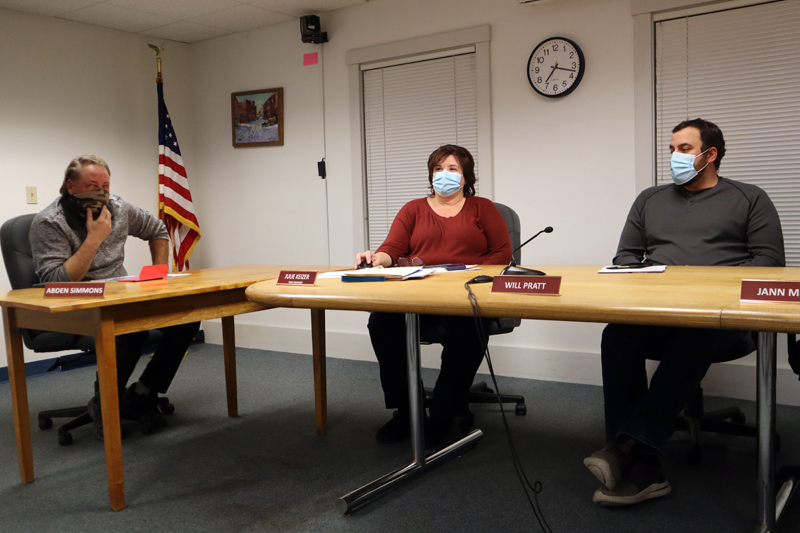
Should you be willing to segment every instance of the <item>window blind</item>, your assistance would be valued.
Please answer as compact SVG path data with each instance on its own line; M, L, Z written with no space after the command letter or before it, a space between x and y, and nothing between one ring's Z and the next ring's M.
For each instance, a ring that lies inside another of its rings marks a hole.
M656 22L656 166L657 184L671 183L669 164L670 159L669 144L672 128L683 120L700 117L717 124L723 132L726 143L726 154L718 171L721 176L759 186L769 194L780 215L785 240L787 266L800 266L800 58L800 1L781 1L774 3Z
M424 197L429 194L427 160L430 153L443 144L457 144L468 149L476 161L475 173L478 178L477 94L475 52L372 69L362 70L364 132L368 229L368 245L370 250L375 250L382 244L397 213L404 204L413 199Z

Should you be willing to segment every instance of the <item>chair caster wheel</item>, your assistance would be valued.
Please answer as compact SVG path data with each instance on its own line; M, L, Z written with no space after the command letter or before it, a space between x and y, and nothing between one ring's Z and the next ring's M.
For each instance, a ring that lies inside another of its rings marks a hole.
M67 446L71 444L72 444L73 440L72 435L68 432L64 432L66 433L59 433L58 436L58 441L60 446Z
M519 403L518 405L517 403L515 410L515 414L518 416L522 416L526 415L527 411L527 408L525 404L521 403Z
M40 430L47 430L52 428L53 424L53 422L51 418L47 417L39 417L38 420L38 426Z
M701 462L703 458L703 450L700 445L694 444L696 445L691 445L688 451L686 456L688 462L692 464L696 464Z
M174 413L175 412L175 408L173 404L169 403L163 405L159 405L158 407L161 413L168 415L170 415Z
M744 424L746 421L746 415L740 412L735 414L730 418L731 423L732 422L738 424Z

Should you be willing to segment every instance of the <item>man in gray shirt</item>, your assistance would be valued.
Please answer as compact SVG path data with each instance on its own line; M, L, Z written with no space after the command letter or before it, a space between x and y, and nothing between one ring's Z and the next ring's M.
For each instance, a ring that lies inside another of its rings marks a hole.
M607 445L584 460L584 464L604 484L594 492L593 501L606 505L627 505L669 494L671 488L663 473L660 460L663 447L674 432L676 419L690 395L696 390L711 364L743 357L754 348L749 332L668 327L609 324L604 330L601 349ZM649 188L640 194L633 204L622 232L614 264L625 265L646 262L667 265L727 266L785 266L783 237L778 213L766 193L756 186L726 179L716 174L726 150L722 132L712 122L696 119L683 122L674 128L670 144L672 184ZM645 364L646 358L661 361L648 386Z
M110 194L110 170L105 161L96 156L86 155L74 159L67 168L60 196L34 217L29 236L36 270L40 282L90 281L127 275L124 265L124 246L129 235L148 241L153 264L167 264L169 250L168 235L164 224L153 215ZM157 393L166 393L188 347L199 328L198 322L162 329L163 338L138 381L125 389L139 359L148 336L147 331L116 336L118 389L121 393L120 406L137 414L152 416L157 414ZM100 415L99 395L95 394L87 406L94 421L95 436L102 440L102 419Z

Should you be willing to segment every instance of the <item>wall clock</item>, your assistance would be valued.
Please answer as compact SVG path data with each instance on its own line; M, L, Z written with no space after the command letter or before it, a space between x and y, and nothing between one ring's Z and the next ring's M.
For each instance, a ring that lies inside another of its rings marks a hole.
M530 84L535 91L543 96L552 98L563 97L575 90L581 81L585 71L585 62L583 52L575 42L562 37L554 37L546 39L536 46L530 56L528 63L528 79Z

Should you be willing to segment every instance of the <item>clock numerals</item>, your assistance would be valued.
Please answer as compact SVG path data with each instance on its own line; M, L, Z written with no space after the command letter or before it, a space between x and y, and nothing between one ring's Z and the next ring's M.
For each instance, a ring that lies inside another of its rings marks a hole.
M528 79L533 89L540 94L547 97L562 97L572 92L581 81L585 67L583 54L578 45L568 39L562 38L550 38L542 42L533 50L528 63Z

